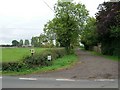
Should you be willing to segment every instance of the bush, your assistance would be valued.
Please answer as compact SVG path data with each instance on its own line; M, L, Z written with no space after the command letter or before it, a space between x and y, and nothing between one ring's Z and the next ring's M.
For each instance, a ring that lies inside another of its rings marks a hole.
M52 61L56 59L64 56L65 54L65 50L63 49L49 49L51 50L47 50L41 53L37 53L32 56L26 56L23 60L24 63L28 65L26 66L29 66L29 68L39 66L47 66L52 64ZM53 60L49 61L47 60L47 56L48 56L51 55L52 59Z
M107 40L103 42L102 43L102 48L101 46L102 52L102 54L106 55L110 55L119 56L120 54L120 44L119 39L109 39L111 40Z
M8 62L10 63L4 62L6 63L2 63L2 71L20 71L20 69L26 68L26 65L24 63L20 62Z
M2 63L2 70L5 71L19 71L23 69L27 69L39 67L52 65L52 61L58 59L56 58L60 58L63 57L66 53L64 49L47 49L49 50L45 50L45 51L40 53L36 53L32 56L28 56L24 57L22 61L18 62L12 62L6 63L8 62ZM48 61L47 58L48 55L51 55L52 59L51 61Z
M55 49L51 50L53 49L49 50L51 53L52 58L53 56L53 60L54 60L58 58L60 58L67 54L65 50L60 48L59 49Z
M48 64L47 57L47 53L39 53L41 54L36 54L32 56L26 56L23 60L23 62L29 67L27 68L32 68L38 66L47 66Z

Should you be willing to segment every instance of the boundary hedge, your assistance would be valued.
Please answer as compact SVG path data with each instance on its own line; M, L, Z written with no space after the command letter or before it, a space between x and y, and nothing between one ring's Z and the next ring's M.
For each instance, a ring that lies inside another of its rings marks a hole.
M2 71L17 71L18 72L24 69L36 68L37 67L48 66L52 65L52 61L58 59L56 58L60 58L64 56L65 55L66 55L65 49L61 48L59 49L49 49L44 51L40 53L36 53L32 56L25 56L22 60L15 62L6 62L2 63ZM51 55L52 59L51 61L48 61L47 58L48 55Z

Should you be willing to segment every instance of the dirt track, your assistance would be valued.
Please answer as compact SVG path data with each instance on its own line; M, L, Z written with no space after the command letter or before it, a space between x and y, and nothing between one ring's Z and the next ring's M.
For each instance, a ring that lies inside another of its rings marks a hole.
M77 79L117 79L118 77L118 62L116 61L109 60L100 56L96 56L91 54L90 52L79 50L77 50L77 55L79 56L79 60L77 64L71 68L62 70L54 71L55 72L50 72L38 74L27 75L28 78L28 76L33 77L44 77L59 78Z

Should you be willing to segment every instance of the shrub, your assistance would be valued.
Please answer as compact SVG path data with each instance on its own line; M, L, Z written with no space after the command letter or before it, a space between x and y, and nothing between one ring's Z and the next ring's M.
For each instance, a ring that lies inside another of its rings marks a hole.
M2 71L20 71L20 69L26 68L26 65L24 63L20 62L11 62L7 63L9 62L6 62L2 63Z
M45 51L47 53L34 54L36 55L30 56L26 56L23 60L23 62L29 67L27 68L32 68L38 66L47 66L48 65L47 56L48 53Z
M51 55L53 58L54 59L60 58L67 54L65 50L60 48L59 49L55 49L51 50L53 49L49 50L51 53Z
M39 67L52 65L52 61L57 59L58 58L63 57L66 53L64 49L48 49L50 50L45 50L45 51L40 53L36 53L32 56L27 56L23 58L24 59L19 62L3 62L2 65L2 70L5 71L18 71L18 72L22 70L23 69L27 69ZM51 61L48 61L47 58L48 55L51 55L52 59Z
M52 61L53 60L57 59L58 58L63 57L65 54L65 50L63 49L49 49L51 50L47 50L41 53L37 53L32 56L26 56L23 60L23 62L29 66L31 69L31 67L42 66L47 66L52 64ZM47 56L48 56L51 55L52 59L52 60L50 61L47 60Z
M106 55L110 55L119 56L120 54L120 44L119 39L113 39L115 40L111 39L109 40L105 40L107 41L102 42L102 48L101 46L102 52L102 54Z

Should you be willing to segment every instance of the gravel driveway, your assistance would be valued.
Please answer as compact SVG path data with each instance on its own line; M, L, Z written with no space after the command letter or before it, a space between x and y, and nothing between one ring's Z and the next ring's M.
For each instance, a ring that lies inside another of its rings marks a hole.
M35 77L40 77L61 78L76 79L117 79L118 77L118 62L116 61L109 60L103 57L99 56L92 55L90 52L85 51L81 50L77 50L77 53L79 61L72 67L70 68L68 68L61 70L49 72L37 74L27 75L28 78L28 76L32 77L30 76Z

